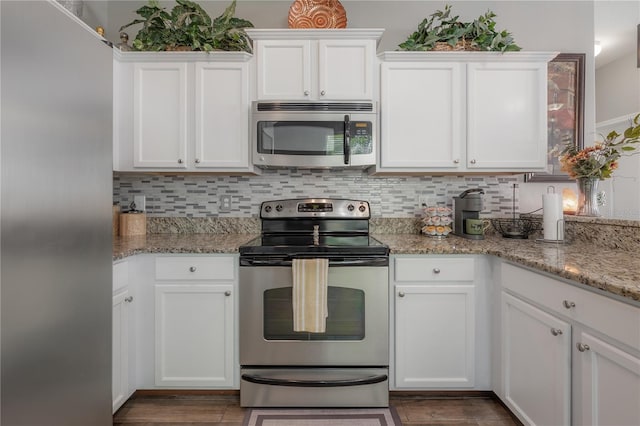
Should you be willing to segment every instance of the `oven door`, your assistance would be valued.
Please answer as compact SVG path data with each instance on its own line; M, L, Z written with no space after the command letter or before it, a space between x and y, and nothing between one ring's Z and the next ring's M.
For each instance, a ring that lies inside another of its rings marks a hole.
M292 288L292 271L290 266L241 266L239 278L240 304L240 365L245 366L387 366L389 357L388 320L388 266L330 266L328 280L328 313L326 333L293 332Z

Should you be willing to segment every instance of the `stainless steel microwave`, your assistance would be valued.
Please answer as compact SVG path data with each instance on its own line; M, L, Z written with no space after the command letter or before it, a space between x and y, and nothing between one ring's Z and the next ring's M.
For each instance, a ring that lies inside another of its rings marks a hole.
M332 168L337 167L350 167L365 168L376 164L376 153L377 113L375 102L273 102L255 101L252 105L252 120L253 164L258 167Z

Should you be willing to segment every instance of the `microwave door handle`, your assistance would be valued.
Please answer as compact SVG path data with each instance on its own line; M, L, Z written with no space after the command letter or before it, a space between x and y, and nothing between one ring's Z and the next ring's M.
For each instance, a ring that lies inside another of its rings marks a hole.
M347 165L350 163L350 119L349 115L344 115L344 138L343 142L344 160L344 164Z

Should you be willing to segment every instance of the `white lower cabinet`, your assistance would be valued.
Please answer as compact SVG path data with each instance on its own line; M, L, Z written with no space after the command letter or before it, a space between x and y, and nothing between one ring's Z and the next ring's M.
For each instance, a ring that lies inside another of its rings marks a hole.
M393 383L396 389L455 389L474 388L476 384L476 290L474 259L462 257L414 256L398 256L393 259L391 287L393 292L391 300L394 314L392 332Z
M569 324L507 293L502 294L502 363L504 382L504 402L513 411L519 413L526 424L549 425L568 425L570 421L571 406L570 401L571 379L571 328Z
M113 265L113 289L112 312L112 412L117 411L132 394L136 390L135 383L135 333L133 327L134 322L133 301L133 292L130 286L128 276L128 262L120 262Z
M234 385L236 357L235 342L235 302L236 256L160 256L156 258L155 307L155 385L161 387L188 387L192 388L213 387L229 388Z
M575 337L576 342L574 347L577 351L575 358L575 373L581 377L576 390L576 424L589 425L640 425L640 358L584 331Z
M502 290L500 349L494 347L496 355L501 357L499 361L500 370L496 376L501 381L496 386L496 392L507 406L527 425L640 425L640 308L578 287L560 280L503 262L500 269Z

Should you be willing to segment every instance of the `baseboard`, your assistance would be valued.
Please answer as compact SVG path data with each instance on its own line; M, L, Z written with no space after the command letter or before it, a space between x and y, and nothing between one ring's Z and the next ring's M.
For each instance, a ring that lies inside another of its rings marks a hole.
M496 394L492 391L486 390L429 390L404 391L390 391L390 397L409 397L432 398L436 399L439 398L453 398L451 399L460 398L460 399L467 398L497 398Z
M202 395L200 396L210 395L239 396L239 390L235 390L231 389L227 390L211 389L139 389L134 392L130 398L156 396L187 396Z

